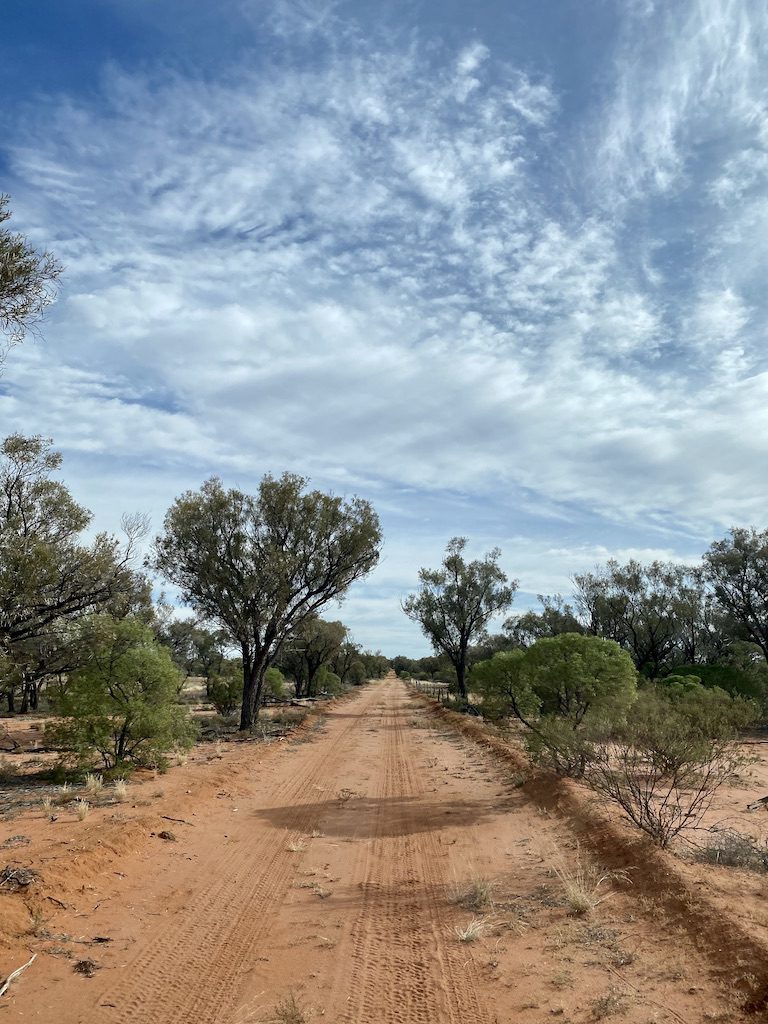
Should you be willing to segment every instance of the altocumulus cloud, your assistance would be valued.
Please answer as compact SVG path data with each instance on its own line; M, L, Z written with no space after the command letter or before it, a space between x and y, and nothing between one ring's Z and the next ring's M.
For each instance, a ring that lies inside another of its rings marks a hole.
M140 72L106 68L97 96L54 96L28 107L8 129L6 151L18 221L67 263L66 287L40 345L27 345L8 363L0 403L4 426L51 434L71 459L77 490L107 519L140 502L158 518L175 493L213 471L248 487L267 469L303 471L318 485L363 493L382 507L389 534L388 559L366 591L358 587L345 615L366 643L413 647L413 627L398 622L397 598L454 532L501 545L525 592L568 588L568 574L613 552L635 550L687 559L703 548L708 532L736 522L759 522L764 512L768 381L764 354L765 294L760 282L768 235L766 69L758 54L768 19L760 6L700 0L673 5L628 4L613 51L594 55L601 81L578 116L566 115L556 70L515 65L498 39L440 40L363 30L333 7L274 4L257 31L272 33L273 58L241 56L225 75L202 77L160 67Z

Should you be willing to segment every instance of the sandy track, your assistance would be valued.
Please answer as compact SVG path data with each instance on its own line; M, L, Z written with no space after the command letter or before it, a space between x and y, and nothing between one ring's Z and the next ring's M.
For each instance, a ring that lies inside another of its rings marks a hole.
M227 784L227 764L199 768L216 774L217 784L200 797L192 827L177 826L178 843L153 843L99 879L96 906L83 906L81 927L114 940L99 953L101 968L92 979L75 976L68 961L50 956L18 988L4 1018L66 1024L249 1024L271 1020L278 1002L293 993L310 1021L320 1018L339 1024L495 1024L556 1019L574 1024L610 1018L647 1024L651 1021L738 1021L737 995L724 989L722 975L659 905L621 886L586 919L571 916L550 868L554 857L573 864L576 842L566 823L514 785L509 766L448 730L391 678L332 708L319 726L265 755L253 747L235 756ZM482 911L488 932L474 944L459 943L455 930L477 913L451 901L454 886L481 877L495 880L494 906Z

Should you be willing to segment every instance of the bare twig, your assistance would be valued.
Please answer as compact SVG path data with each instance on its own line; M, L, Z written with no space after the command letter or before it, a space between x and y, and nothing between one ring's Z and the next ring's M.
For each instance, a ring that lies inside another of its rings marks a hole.
M166 820L179 823L183 823L188 825L194 828L194 824L184 819L177 818L164 815L159 816L164 820Z
M24 970L32 964L37 957L36 952L27 962L10 974L0 988L0 998L4 995L8 989L12 981L16 979Z

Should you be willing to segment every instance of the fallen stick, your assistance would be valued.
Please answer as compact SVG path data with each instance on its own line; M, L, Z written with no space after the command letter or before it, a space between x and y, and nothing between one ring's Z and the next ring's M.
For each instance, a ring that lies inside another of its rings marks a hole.
M36 952L32 956L29 961L11 973L0 988L0 998L4 995L8 989L12 981L16 978L28 967L33 963L37 956Z
M168 820L174 822L187 824L188 825L194 827L194 823L192 823L184 819L177 818L164 815L159 816L164 820Z

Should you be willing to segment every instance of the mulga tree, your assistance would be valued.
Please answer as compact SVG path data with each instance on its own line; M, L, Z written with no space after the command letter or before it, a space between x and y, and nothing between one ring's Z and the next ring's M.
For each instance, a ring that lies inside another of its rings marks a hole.
M181 591L184 600L207 622L217 624L241 653L243 666L243 691L240 726L244 731L253 727L263 698L265 673L287 641L303 623L330 602L340 599L354 582L362 578L377 564L382 537L378 517L369 503L357 497L348 500L307 488L305 478L287 473L280 477L264 476L255 496L236 489L226 489L218 478L208 479L198 491L189 491L178 498L165 516L163 533L156 538L153 566Z
M418 624L437 652L447 655L456 672L457 690L463 700L467 699L466 679L469 647L485 638L488 624L494 616L507 610L512 602L518 581L510 581L498 564L501 553L498 548L492 550L482 559L467 561L464 556L467 538L454 538L448 543L442 565L437 569L421 568L419 572L420 589L405 599L402 606L406 615Z

